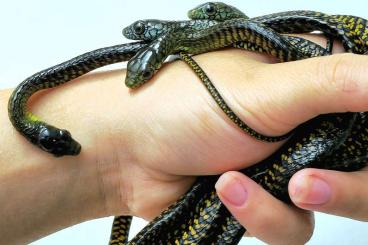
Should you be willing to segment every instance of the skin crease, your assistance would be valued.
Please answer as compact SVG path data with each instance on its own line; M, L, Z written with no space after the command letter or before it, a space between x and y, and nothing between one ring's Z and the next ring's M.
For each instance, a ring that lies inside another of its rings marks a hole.
M268 143L260 142L243 133L224 116L198 79L186 65L179 61L164 66L152 81L135 91L129 90L123 85L125 70L89 74L58 88L39 93L28 103L33 113L51 124L69 130L82 146L81 155L74 157L55 158L31 145L13 129L7 117L7 101L12 90L2 90L0 96L1 145L0 174L0 198L1 202L0 244L24 244L61 229L86 220L112 215L129 214L151 219L186 191L194 181L193 175L214 174L246 167L262 159L277 149L282 143ZM195 59L208 74L231 107L247 123L258 132L269 135L282 135L302 122L327 110L323 105L317 109L299 110L302 106L321 96L314 96L324 84L313 87L300 83L305 92L297 94L287 85L278 87L268 93L270 80L276 83L284 78L273 74L286 74L297 81L306 81L312 75L307 72L301 74L307 64L316 68L307 71L320 71L331 61L330 57L321 58L319 62L306 61L272 65L275 60L264 55L233 49L197 55ZM285 215L291 215L293 230L301 234L295 242L305 241L313 231L313 221L311 214L279 203L278 209ZM313 39L323 43L323 38L311 37ZM355 110L363 110L366 106L360 105ZM341 46L335 45L336 52L341 51ZM336 110L342 110L341 104L337 103ZM291 94L280 99L280 94ZM332 101L337 101L330 92Z

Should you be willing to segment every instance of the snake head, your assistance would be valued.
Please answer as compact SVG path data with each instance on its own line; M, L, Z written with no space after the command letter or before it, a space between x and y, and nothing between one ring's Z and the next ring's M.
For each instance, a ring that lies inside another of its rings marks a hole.
M41 147L45 151L50 153L57 157L65 155L78 155L81 150L81 145L72 138L70 133L66 130L62 130L49 125L47 125L39 132L37 145Z
M134 40L144 40L149 41L154 39L161 35L162 33L167 31L169 23L168 21L164 21L160 20L151 19L149 20L139 20L130 25L123 29L123 34L126 38Z
M202 4L189 11L187 15L191 19L195 20L196 19L204 19L222 21L237 18L244 18L248 19L248 17L243 13L241 11L234 7L221 2L208 2L203 4Z
M149 80L150 80L160 67L162 63L159 61L157 53L149 48L140 51L128 62L127 67L127 73L125 81L126 86L132 89L139 87Z

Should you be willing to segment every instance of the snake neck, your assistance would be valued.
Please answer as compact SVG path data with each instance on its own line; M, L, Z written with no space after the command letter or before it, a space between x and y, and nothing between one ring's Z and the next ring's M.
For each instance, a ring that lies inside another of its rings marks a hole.
M41 121L31 113L27 111L27 101L33 94L41 90L56 87L103 66L127 60L134 56L137 51L147 46L146 42L136 42L108 47L95 50L81 55L62 63L44 70L33 75L22 82L13 92L9 100L8 107L8 113L11 122L18 131L25 136L28 140L42 149L56 156L69 155L75 155L79 154L81 148L78 142L73 139L67 130L60 129Z
M194 54L197 54L229 46L237 42L246 40L249 43L256 44L264 49L265 52L283 61L295 60L300 58L300 54L294 47L290 47L289 43L280 35L275 35L273 31L261 23L250 21L243 19L232 19L223 22L219 25L216 25L196 33L189 37L184 39L177 40L178 44L176 50L173 52L183 51Z

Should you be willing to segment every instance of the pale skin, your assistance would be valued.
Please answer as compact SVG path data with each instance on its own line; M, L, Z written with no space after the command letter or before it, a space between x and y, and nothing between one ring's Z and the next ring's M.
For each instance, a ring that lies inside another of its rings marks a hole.
M368 222L368 188L365 183L368 176L367 169L352 173L344 173L311 169L298 172L290 181L289 190L295 205L305 210L288 206L275 199L248 178L233 170L244 168L264 158L278 148L282 143L262 143L245 134L229 121L214 102L199 80L186 65L180 61L164 66L153 80L135 92L123 87L124 70L90 74L59 88L50 90L33 97L29 105L34 113L51 124L68 129L83 146L80 156L56 158L43 152L28 142L14 130L7 117L7 103L11 90L1 90L0 95L0 136L1 141L0 176L0 244L24 244L71 225L99 217L124 214L135 215L150 220L188 189L197 175L224 173L217 184L217 191L223 202L252 235L270 244L302 244L309 239L313 231L313 215L309 210L317 210ZM246 123L259 132L268 135L284 134L299 124L321 113L353 111L368 111L368 75L366 71L367 57L348 54L343 54L282 64L269 64L275 61L263 55L237 50L226 50L195 56L197 61L208 74L231 106ZM319 194L313 188L315 181L310 176L322 179L330 189L328 197L322 204L315 204ZM244 200L232 200L225 194L240 192L245 189L248 197ZM336 52L341 51L341 47L335 47Z

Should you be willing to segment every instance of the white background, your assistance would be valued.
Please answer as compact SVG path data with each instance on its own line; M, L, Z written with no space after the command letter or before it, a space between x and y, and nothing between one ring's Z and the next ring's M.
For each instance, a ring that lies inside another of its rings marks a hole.
M0 0L0 88L13 87L25 78L38 71L71 58L82 53L98 48L126 42L121 33L122 28L138 19L152 18L177 20L186 18L186 11L205 1L171 1L167 0L145 1L108 0L102 1L86 0L74 1L70 0L58 1L35 0L29 1L14 0L10 1ZM320 1L299 1L295 0L275 1L258 0L254 1L235 1L225 1L244 11L250 17L281 11L303 9L316 10L328 13L351 14L367 18L368 3L362 0ZM316 229L312 239L308 244L368 244L368 224L347 219L320 214L316 216ZM55 244L107 244L112 218L105 218L87 222L58 232L33 243L33 245ZM253 238L245 238L241 244L263 244ZM144 224L141 220L134 227L135 231ZM120 64L114 67L124 67Z

